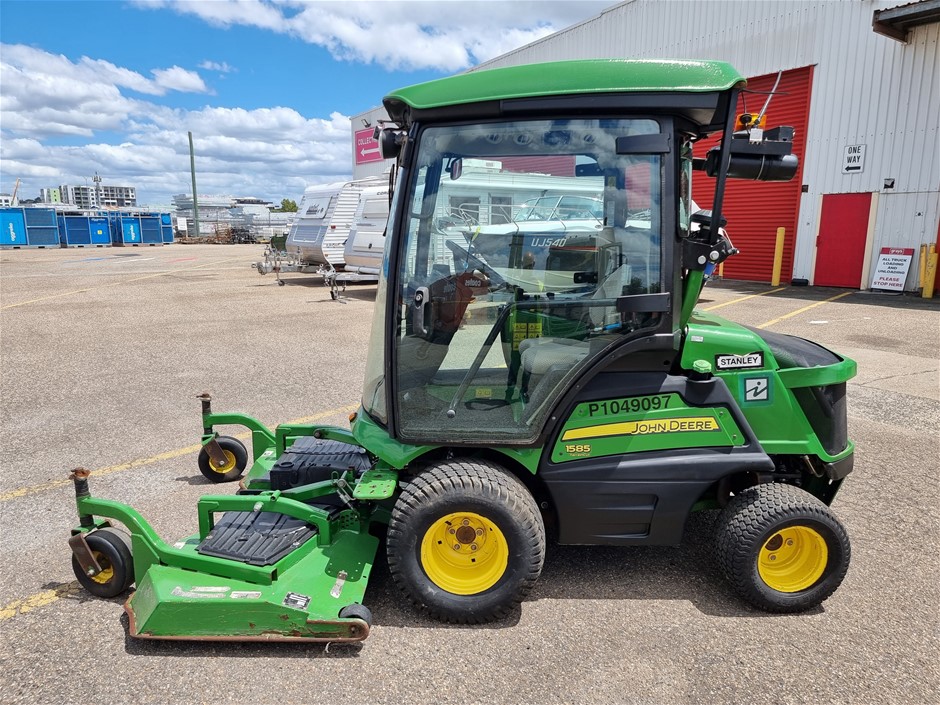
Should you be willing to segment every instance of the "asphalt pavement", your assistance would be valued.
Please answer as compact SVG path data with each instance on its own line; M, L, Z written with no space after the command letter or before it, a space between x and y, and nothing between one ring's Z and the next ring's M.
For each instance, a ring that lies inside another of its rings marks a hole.
M212 391L214 409L245 412L270 425L298 420L344 426L359 400L376 286L351 286L337 302L316 276L288 274L282 287L249 267L262 253L262 246L176 245L168 247L0 251L0 608L0 701L7 703L491 703L935 703L940 689L940 593L935 550L940 542L938 440L940 425L940 302L870 292L729 282L709 283L698 306L741 323L809 338L859 361L859 374L848 386L850 435L857 444L855 469L833 503L852 540L852 564L844 584L823 606L806 614L781 616L755 611L733 596L709 554L714 512L693 516L681 547L582 547L550 545L542 577L532 595L507 620L484 626L449 626L425 619L400 600L383 561L378 559L365 599L376 619L369 639L358 645L156 642L128 638L121 597L104 601L85 594L73 577L66 541L76 518L69 470L80 465L92 470L92 493L134 505L168 541L196 532L196 498L221 489L204 481L195 464L201 430L197 393Z

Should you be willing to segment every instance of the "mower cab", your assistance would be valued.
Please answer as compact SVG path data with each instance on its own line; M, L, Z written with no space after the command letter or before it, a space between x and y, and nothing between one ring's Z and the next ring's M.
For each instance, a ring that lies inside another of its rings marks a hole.
M81 523L71 540L78 579L96 594L117 594L137 582L127 605L134 637L353 640L366 637L372 617L361 603L382 531L391 575L407 600L434 617L461 624L506 616L536 584L544 558L547 523L566 544L677 544L692 510L721 508L716 546L719 564L740 597L769 611L798 612L820 604L839 586L848 566L850 543L829 505L852 466L853 449L845 427L845 381L854 375L854 363L808 341L754 330L693 311L707 270L735 252L722 228L722 197L728 178L790 179L796 171L791 128L763 130L763 120L733 114L743 77L722 61L575 61L469 73L396 91L384 99L391 121L376 132L384 157L397 159L383 268L377 293L361 410L351 417L351 430L303 424L269 430L249 416L213 413L204 394L202 473L215 482L243 477L237 495L202 498L198 533L168 547L130 507L90 497L86 477L75 477ZM717 180L710 212L692 209L693 173ZM239 441L217 436L215 425L240 423L252 431L252 457ZM704 158L693 159L694 142L718 131L722 142ZM127 526L130 539L108 524L109 518Z

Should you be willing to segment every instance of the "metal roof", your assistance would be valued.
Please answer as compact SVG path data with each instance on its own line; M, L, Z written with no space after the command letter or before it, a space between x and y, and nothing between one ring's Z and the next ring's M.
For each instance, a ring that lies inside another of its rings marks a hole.
M940 0L919 0L921 1L886 9L873 11L872 28L875 32L906 43L910 29L917 26L940 22Z

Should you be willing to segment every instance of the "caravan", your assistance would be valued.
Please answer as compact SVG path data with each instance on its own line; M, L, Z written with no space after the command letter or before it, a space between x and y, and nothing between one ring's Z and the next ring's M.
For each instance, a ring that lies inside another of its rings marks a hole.
M280 275L287 272L305 272L323 275L325 284L331 286L331 297L337 298L339 288L351 282L377 282L384 250L384 233L389 211L389 189L386 176L308 187L301 202L298 215L282 249L272 245L265 250L265 260L254 265L260 274L275 273L279 284L285 284Z
M441 195L434 213L438 239L445 239L452 228L462 228L486 235L516 227L519 219L547 221L547 228L564 231L599 228L604 219L599 197L605 187L601 178L577 177L574 161L545 162L539 166L549 173L512 171L522 167L522 163L466 158L452 165L450 176L440 184ZM385 232L389 210L388 175L359 180L312 186L306 190L284 251L269 248L263 261L254 265L262 275L273 271L281 284L280 274L288 272L308 272L323 275L334 297L349 282L377 282L384 254Z
M360 198L364 188L388 184L385 176L359 180L307 187L302 200L297 218L289 233L286 245L288 254L301 265L324 265L338 270L344 267L344 250L354 218L360 204Z
M364 188L361 193L358 207L345 245L344 256L346 272L377 277L381 268L385 244L385 233L389 212L389 186L385 185Z

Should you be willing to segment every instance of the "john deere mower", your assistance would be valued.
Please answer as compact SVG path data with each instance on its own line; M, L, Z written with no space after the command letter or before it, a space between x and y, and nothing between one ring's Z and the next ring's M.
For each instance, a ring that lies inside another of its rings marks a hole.
M849 568L850 546L845 530L829 507L853 465L853 445L846 433L845 390L856 364L807 340L748 328L695 310L706 269L735 253L723 232L722 201L727 179L788 180L796 173L792 128L764 129L765 116L735 114L745 79L722 61L566 61L473 72L397 90L383 100L391 120L376 130L384 158L396 158L384 264L378 288L361 407L346 427L285 424L271 430L249 416L213 412L209 395L203 395L201 470L211 481L241 480L237 493L205 496L197 503L198 531L172 544L163 541L134 508L90 496L87 471L73 471L80 522L69 541L80 584L98 596L116 596L137 584L125 606L135 638L354 641L367 637L372 618L363 601L382 535L390 574L406 599L433 617L462 624L502 619L522 601L540 577L548 535L562 544L675 545L692 511L720 509L715 540L716 561L739 598L770 612L797 612L816 607L836 590ZM592 206L577 213L520 217L513 209L542 196L578 198ZM716 180L711 210L692 212L692 176ZM250 429L251 450L214 429L234 423ZM719 145L695 158L693 143L717 131Z

